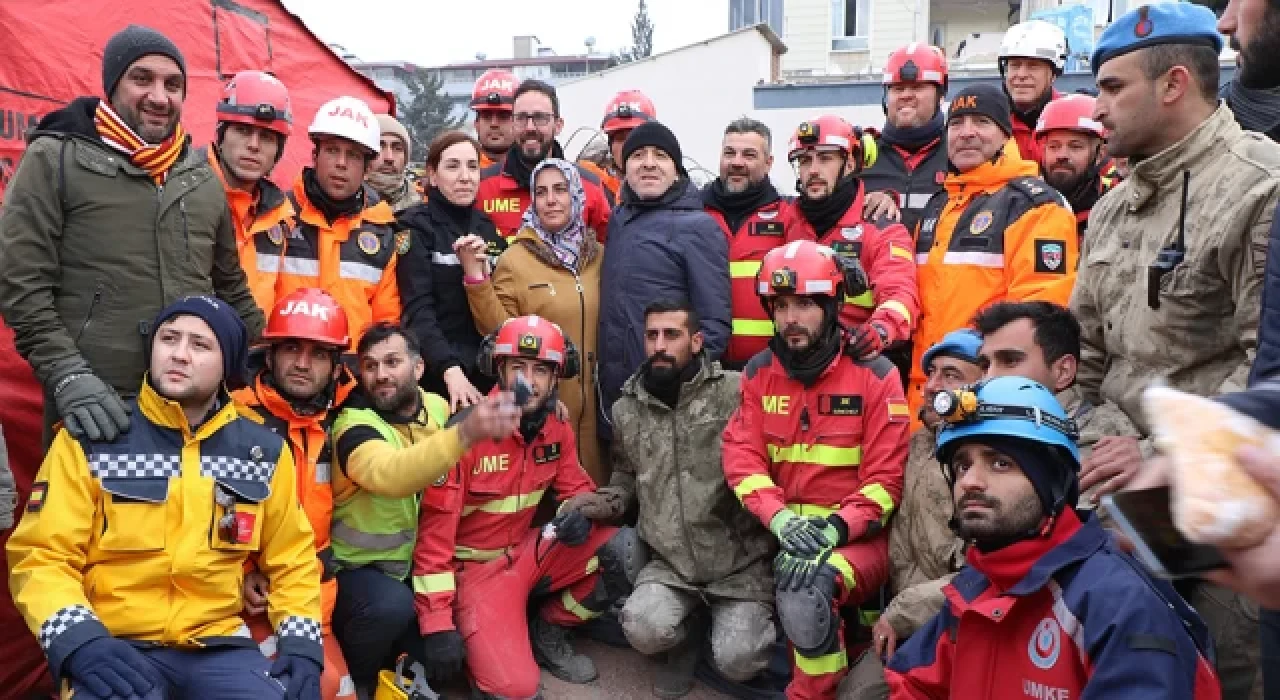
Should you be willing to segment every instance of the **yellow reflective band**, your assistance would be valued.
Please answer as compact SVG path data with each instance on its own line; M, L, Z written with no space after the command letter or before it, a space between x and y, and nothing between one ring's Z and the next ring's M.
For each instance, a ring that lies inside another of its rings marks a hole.
M527 494L518 494L486 502L482 504L465 506L462 511L462 515L466 516L478 511L493 514L514 514L526 509L536 507L543 497L545 490L538 490Z
M830 557L828 558L827 563L836 569L840 574L846 590L853 590L856 584L854 571L851 565L845 557L837 551L833 551Z
M856 297L845 296L845 302L854 305L865 308L874 308L875 305L873 292L869 290Z
M831 507L811 504L789 503L785 508L801 516L815 516L825 518L837 512L838 508L834 506Z
M889 244L891 258L892 257L897 257L914 262L914 257L912 253L906 249L891 243Z
M412 582L414 593L429 594L456 590L454 572L439 573L413 576Z
M775 462L783 461L814 464L824 466L840 468L860 465L862 450L860 446L854 447L838 447L826 445L815 445L795 444L797 445L782 446L768 445L770 459Z
M812 677L840 673L848 668L848 663L846 651L842 649L836 652L815 658L803 656L798 652L794 652L794 658L797 669L806 676Z
M893 311L900 315L909 325L912 321L911 316L904 304L896 300L889 300L881 304L879 308L888 309Z
M746 319L738 319L732 319L732 335L737 336L770 337L775 333L775 327L772 321L768 320Z
M734 489L734 491L740 501L750 494L758 490L768 488L776 488L776 485L769 476L761 474L753 474L742 480Z
M593 556L586 564L585 573L588 575L595 573L599 567L599 561L598 557Z
M859 492L863 496L873 501L882 508L882 513L880 520L882 526L886 524L895 507L894 501L888 492L881 484L876 483L872 483L863 487Z
M730 261L729 266L730 278L750 278L754 279L757 275L762 263L761 261Z
M868 627L874 626L881 616L881 611L877 610L860 610L860 617L862 624Z
M458 545L460 546L455 546L455 558L467 561L489 561L505 554L507 549L488 550L476 549Z
M583 621L587 621L599 616L600 613L589 610L584 607L570 595L570 591L566 589L562 594L561 603L568 611Z

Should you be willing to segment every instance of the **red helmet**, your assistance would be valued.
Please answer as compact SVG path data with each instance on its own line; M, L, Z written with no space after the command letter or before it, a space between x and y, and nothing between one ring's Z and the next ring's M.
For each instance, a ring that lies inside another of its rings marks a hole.
M530 315L508 319L491 337L491 343L486 342L488 358L482 358L481 363L488 374L495 375L498 360L505 357L532 359L553 364L558 368L561 378L571 378L577 375L578 361L575 347L566 337L558 325L536 315ZM486 355L486 349L482 349L481 355Z
M1035 131L1036 138L1044 138L1048 132L1056 130L1068 130L1077 131L1105 139L1107 135L1106 128L1092 117L1097 100L1093 96L1082 94L1070 94L1049 102L1043 109Z
M656 110L651 100L639 90L628 90L620 92L614 96L607 106L601 127L606 134L611 134L617 131L633 129L643 123L657 118Z
M800 124L792 135L788 151L788 161L792 161L801 153L808 150L840 150L849 155L857 151L860 155L863 151L863 132L839 116L831 115L824 115Z
M794 242L772 249L764 257L756 277L757 293L766 311L771 312L769 299L785 294L789 295L843 297L844 274L832 249L812 241L801 241Z
M266 327L261 337L265 341L279 341L291 339L309 340L345 350L350 344L347 317L344 310L333 297L323 290L312 288L301 288L278 300L268 317Z
M936 84L945 94L948 83L948 71L946 58L941 49L931 45L913 42L889 54L883 74L883 84L887 86L902 83L922 82Z
M238 123L260 126L286 137L291 133L292 113L288 90L280 80L270 74L259 71L243 71L236 74L225 86L223 97L216 107L217 123Z
M470 105L475 111L513 111L514 97L520 81L509 71L501 69L490 69L480 76L474 85Z

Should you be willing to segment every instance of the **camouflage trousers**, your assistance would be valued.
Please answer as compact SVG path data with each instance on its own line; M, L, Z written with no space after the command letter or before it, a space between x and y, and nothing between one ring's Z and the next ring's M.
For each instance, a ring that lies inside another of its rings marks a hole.
M709 606L711 662L720 673L737 683L748 680L768 665L770 652L777 637L772 606L761 602L723 599L706 600L693 592L647 581L638 585L623 607L620 618L625 635L635 649L647 655L657 654L671 649L685 641L689 632L691 616L699 613L702 606ZM688 640L702 646L703 640Z
M1187 600L1203 619L1213 639L1216 653L1216 666L1224 699L1263 700L1261 669L1259 623L1259 608L1256 603L1239 594L1212 583L1196 582L1191 586Z

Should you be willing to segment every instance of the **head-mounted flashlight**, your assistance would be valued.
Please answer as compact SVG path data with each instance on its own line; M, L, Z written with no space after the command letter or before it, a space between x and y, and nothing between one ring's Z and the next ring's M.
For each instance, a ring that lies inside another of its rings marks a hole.
M819 126L810 122L802 122L797 129L797 136L800 143L809 144L816 142L819 137Z
M794 292L797 287L797 275L795 271L789 268L783 268L774 271L771 276L770 283L771 287L776 291L781 292Z

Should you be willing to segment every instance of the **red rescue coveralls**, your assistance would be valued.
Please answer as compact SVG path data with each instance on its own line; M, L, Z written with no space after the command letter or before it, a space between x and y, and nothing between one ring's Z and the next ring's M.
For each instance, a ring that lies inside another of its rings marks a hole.
M838 515L848 526L849 544L836 549L827 562L838 571L833 607L860 604L887 582L889 568L886 524L901 496L908 445L909 415L898 372L889 360L879 357L869 362L858 362L841 352L810 388L791 378L771 351L757 356L745 368L741 382L742 404L723 432L723 465L728 483L747 509L767 526L783 507L805 516ZM793 678L786 692L790 700L832 699L849 666L841 629L836 650L816 659L793 654Z
M618 528L593 525L588 540L575 548L544 537L542 530L531 528L536 508L549 488L560 501L597 488L580 464L572 426L552 414L532 443L517 433L499 442L486 440L469 449L444 484L427 489L423 500L413 564L413 584L420 631L424 635L456 628L465 640L467 668L477 687L484 692L503 697L533 697L538 691L540 672L533 655L527 627L526 608L530 593L553 594L538 613L547 621L560 626L576 626L604 612L606 597L592 594L597 589L599 561L594 553L616 533Z

